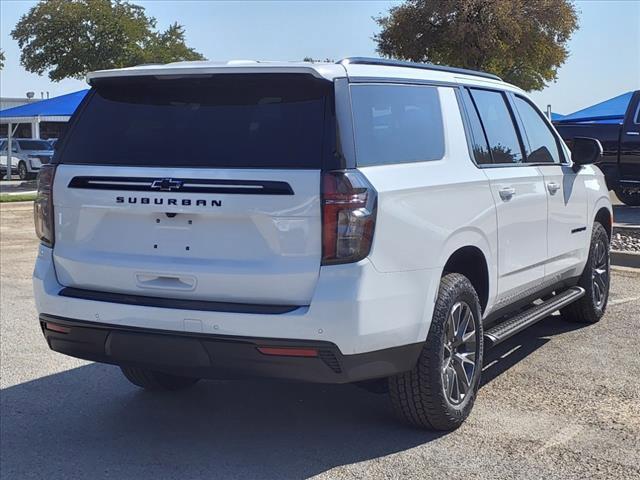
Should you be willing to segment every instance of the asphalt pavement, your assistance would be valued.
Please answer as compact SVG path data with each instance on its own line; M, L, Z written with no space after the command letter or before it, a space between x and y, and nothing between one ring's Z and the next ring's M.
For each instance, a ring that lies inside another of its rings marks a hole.
M202 382L187 392L154 395L130 385L115 367L77 360L50 351L41 335L33 302L30 279L37 243L33 232L31 203L0 204L0 479L193 479L197 478L272 479L324 478L329 479L425 478L548 479L639 479L640 475L640 270L614 270L611 299L607 314L599 324L588 326L569 324L555 314L487 353L482 385L473 413L459 430L446 434L427 433L395 422L386 396L368 393L353 386L329 386L266 381Z

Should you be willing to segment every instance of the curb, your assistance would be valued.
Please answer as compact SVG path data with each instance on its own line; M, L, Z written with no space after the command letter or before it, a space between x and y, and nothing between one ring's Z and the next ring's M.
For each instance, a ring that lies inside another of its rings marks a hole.
M636 253L626 252L613 250L610 252L611 264L613 265L625 267L640 269L640 253Z

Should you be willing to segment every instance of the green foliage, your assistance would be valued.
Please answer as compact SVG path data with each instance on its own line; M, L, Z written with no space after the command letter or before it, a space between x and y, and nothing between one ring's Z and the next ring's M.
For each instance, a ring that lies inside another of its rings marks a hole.
M568 57L567 42L578 26L576 10L570 0L408 0L402 4L392 8L387 16L375 19L383 30L375 37L378 52L384 56L422 62L428 62L485 71L496 74L505 80L527 90L541 90L547 82L557 79L558 69Z
M22 193L20 194L0 194L0 203L30 201L34 201L36 197L35 193Z
M185 45L184 28L176 23L163 32L155 32L156 20L146 15L143 7L119 0L42 0L20 19L11 34L21 49L21 63L28 71L39 74L49 71L50 80L58 81L66 77L81 78L89 71L130 66L145 63L162 63L184 60L199 60L205 57Z
M4 51L0 50L0 71L4 66L5 56Z

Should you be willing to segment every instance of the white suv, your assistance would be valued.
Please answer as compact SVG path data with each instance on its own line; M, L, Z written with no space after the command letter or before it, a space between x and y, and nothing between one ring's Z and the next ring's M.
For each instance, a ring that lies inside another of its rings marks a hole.
M570 321L597 322L606 308L609 285L609 243L613 215L603 175L591 164L602 153L598 141L576 138L572 154L524 92L488 74L438 66L353 57L337 63L188 62L95 72L87 77L92 89L73 117L66 136L59 143L52 164L42 166L35 209L36 229L42 242L34 270L34 291L41 324L50 349L73 356L118 365L132 383L148 389L180 389L204 378L271 377L327 383L354 383L388 390L399 415L415 425L442 430L456 428L469 414L478 388L484 350L559 309Z

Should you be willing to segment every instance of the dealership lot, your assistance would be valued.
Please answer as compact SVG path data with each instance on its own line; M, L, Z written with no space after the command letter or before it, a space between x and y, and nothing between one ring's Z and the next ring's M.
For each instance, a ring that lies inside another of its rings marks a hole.
M304 478L317 475L323 478L633 478L640 477L640 359L640 273L622 269L614 271L611 301L606 317L596 326L569 325L554 315L489 352L482 387L472 416L459 430L442 436L398 425L391 416L387 399L351 386L328 386L258 381L204 382L185 393L154 395L137 390L123 378L117 368L76 360L49 351L40 333L32 298L30 278L37 245L32 228L31 203L0 204L1 340L1 478Z

